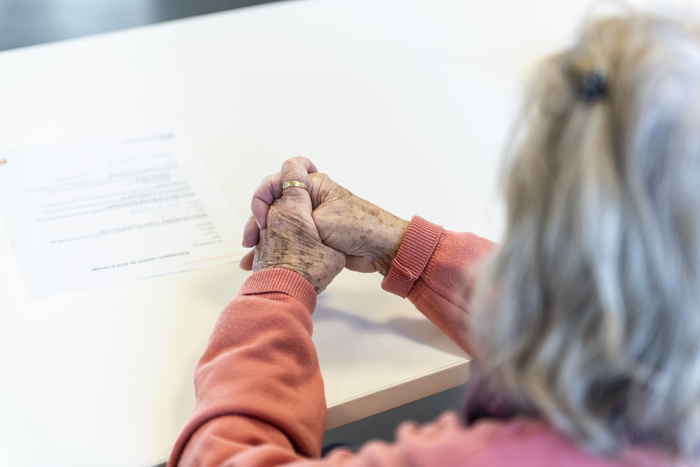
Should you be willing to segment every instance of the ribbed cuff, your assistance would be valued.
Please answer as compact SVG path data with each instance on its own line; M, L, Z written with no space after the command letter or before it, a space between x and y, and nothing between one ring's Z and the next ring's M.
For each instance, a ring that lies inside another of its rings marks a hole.
M392 263L389 273L382 282L382 288L403 298L407 297L415 282L419 278L433 254L443 234L443 227L433 224L418 216L413 216L397 254Z
M314 289L310 282L302 276L293 271L281 268L272 268L263 270L257 272L248 277L240 289L239 294L244 295L251 295L267 293L284 293L298 300L312 313L315 309L317 297Z

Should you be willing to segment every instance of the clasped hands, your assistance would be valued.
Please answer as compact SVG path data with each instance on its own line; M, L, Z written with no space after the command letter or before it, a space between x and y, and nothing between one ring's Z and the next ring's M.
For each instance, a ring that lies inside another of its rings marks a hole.
M310 282L317 294L322 292L344 267L357 272L380 272L383 276L387 275L408 227L408 222L399 218L359 197L332 181L327 175L319 173L314 164L306 158L298 157L284 161L281 172L266 177L257 188L251 203L252 216L244 228L243 247L256 247L243 257L240 264L243 269L256 272L268 268L284 268L298 273ZM307 184L307 189L297 187L281 188L284 181L299 181Z

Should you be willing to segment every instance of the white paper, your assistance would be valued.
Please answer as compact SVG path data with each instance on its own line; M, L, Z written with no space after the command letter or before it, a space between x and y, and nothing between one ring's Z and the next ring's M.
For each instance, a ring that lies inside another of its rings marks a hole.
M177 272L240 259L244 252L239 245L243 226L182 133L169 130L44 147L7 151L0 154L0 210L30 298L34 298Z

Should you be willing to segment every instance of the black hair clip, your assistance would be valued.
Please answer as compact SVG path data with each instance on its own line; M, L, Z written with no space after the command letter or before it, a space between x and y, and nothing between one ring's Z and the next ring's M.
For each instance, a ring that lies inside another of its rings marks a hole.
M578 94L586 103L591 103L607 96L607 81L605 75L599 71L594 71L581 76L578 88Z

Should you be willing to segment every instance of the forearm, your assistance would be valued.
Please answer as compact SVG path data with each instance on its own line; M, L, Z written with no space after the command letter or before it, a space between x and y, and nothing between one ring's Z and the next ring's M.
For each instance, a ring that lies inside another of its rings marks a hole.
M382 283L383 288L402 297L410 299L415 306L466 352L473 356L475 352L469 338L469 304L479 275L479 271L484 261L496 246L493 242L470 233L458 233L447 231L416 216L413 218L389 273Z
M270 269L253 275L247 280L238 296L224 308L195 371L196 405L173 450L169 465L214 465L233 456L251 456L250 447L265 444L275 449L273 455L296 459L298 454L305 457L318 457L325 423L326 407L322 380L315 348L311 339L312 328L311 313L315 305L315 293L308 281L289 271Z

